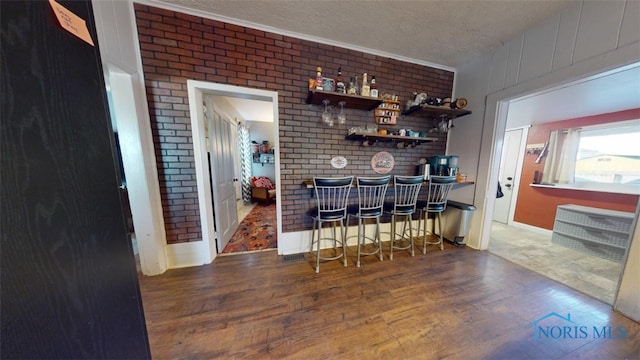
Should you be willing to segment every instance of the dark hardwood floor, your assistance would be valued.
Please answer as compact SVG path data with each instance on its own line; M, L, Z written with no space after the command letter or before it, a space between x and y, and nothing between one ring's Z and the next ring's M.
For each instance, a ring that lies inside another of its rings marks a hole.
M349 266L345 269L339 260L321 263L320 274L314 274L314 259L307 254L305 259L287 262L275 252L263 252L217 258L211 265L171 270L160 276L139 278L152 354L155 359L327 359L331 358L358 359L634 359L640 358L640 325L613 311L610 306L484 251L448 246L442 252L431 246L427 255L419 254L412 258L405 252L394 252L394 260L379 261L373 256L365 257L361 268L355 268L355 251L349 252ZM570 321L561 319L569 314Z

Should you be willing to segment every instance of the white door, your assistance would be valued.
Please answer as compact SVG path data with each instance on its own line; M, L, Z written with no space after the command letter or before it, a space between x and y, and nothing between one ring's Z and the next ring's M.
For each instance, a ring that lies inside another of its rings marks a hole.
M516 178L519 160L525 155L521 151L521 143L523 135L523 129L514 129L505 132L504 142L500 165L499 180L504 197L496 199L494 210L493 220L501 223L508 224L512 219L510 215L512 206L515 200L516 195L514 190L516 182L520 180Z
M213 110L211 103L207 103L208 113L206 118L211 119L208 127L209 139L209 146L211 157L211 164L210 169L211 173L215 224L217 245L218 253L222 251L235 231L238 227L237 209L235 183L237 180L235 177L235 166L233 144L233 140L235 124L230 120L222 116Z

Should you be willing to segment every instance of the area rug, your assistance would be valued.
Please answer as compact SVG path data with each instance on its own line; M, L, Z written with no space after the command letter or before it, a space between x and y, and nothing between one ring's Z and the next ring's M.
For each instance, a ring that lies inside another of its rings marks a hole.
M276 206L274 202L270 204L257 204L241 222L238 228L222 252L223 254L265 250L266 249L277 249L276 212Z

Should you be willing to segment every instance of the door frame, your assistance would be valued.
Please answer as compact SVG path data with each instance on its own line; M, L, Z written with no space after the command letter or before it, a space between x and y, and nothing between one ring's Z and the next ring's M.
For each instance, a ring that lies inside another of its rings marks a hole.
M272 102L275 134L279 134L278 123L278 93L273 91L241 87L223 84L192 80L187 80L190 113L197 187L202 236L201 246L196 245L191 249L186 249L190 263L211 263L217 256L214 222L213 201L211 194L211 187L207 154L203 107L202 109L203 94L232 97L238 97ZM277 198L281 198L279 146L279 137L275 136L275 142L276 190ZM281 202L276 203L277 219L277 238L282 238Z
M512 193L509 206L509 211L507 217L507 225L511 225L513 223L517 201L520 183L526 148L526 143L528 136L528 131L531 126L525 126L510 128L505 130L505 138L507 134L507 132L519 130L522 131L520 136L518 153L519 155L516 162L515 172L518 176L517 181L514 181L512 187ZM499 165L502 167L502 164ZM504 139L503 142L504 145ZM495 204L494 207L495 210Z
M108 65L105 78L109 81L108 91L112 120L116 125L119 136L122 158L134 227L134 232L137 242L141 270L144 275L158 275L164 273L169 267L166 252L166 237L162 206L151 131L148 116L136 105L137 101L145 101L144 86L139 84L137 76L129 74L112 65Z
M486 182L477 185L483 188L474 195L474 203L480 204L480 219L478 228L472 230L478 234L478 250L488 250L495 202L501 153L503 149L503 140L506 129L508 109L510 101L526 96L530 96L562 86L568 86L588 80L594 77L602 76L607 73L621 71L637 65L637 59L631 59L627 61L610 61L612 54L606 54L606 56L597 57L584 62L580 68L566 68L488 95L485 102L483 130L484 136L482 142L479 156L478 179L485 178ZM640 214L636 213L636 218Z

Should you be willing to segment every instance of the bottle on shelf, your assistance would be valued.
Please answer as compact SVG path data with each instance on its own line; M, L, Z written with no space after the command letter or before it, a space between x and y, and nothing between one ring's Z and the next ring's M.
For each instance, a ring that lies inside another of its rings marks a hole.
M376 98L378 97L378 90L376 82L375 76L372 76L371 78L370 91L370 96Z
M367 79L367 73L364 73L363 76L361 89L360 94L362 96L370 96L370 87L369 83Z
M316 70L317 70L316 79L316 90L323 90L323 82L322 69L319 65Z
M350 77L349 85L347 89L347 94L352 95L356 95L357 93L357 87L356 82L354 77Z
M339 67L338 70L338 74L335 80L335 91L341 93L346 94L346 86L343 78L342 75L341 67Z

